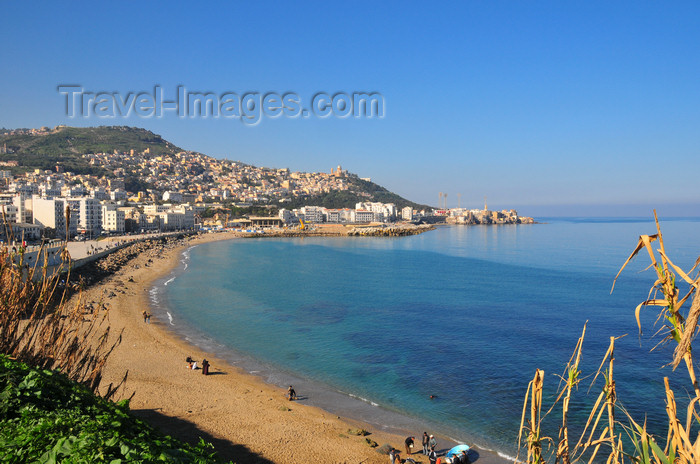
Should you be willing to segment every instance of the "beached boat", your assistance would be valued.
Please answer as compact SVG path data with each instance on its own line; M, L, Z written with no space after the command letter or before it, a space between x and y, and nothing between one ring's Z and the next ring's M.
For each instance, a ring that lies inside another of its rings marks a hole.
M470 447L468 445L464 444L460 444L450 449L445 455L445 456L451 460L454 456L459 455L464 451L468 454L469 454Z

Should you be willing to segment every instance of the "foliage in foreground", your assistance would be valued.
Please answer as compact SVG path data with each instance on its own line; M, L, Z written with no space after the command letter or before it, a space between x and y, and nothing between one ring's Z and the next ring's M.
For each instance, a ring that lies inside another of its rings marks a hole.
M52 271L49 265L48 248L43 244L31 263L22 246L16 252L8 247L0 248L0 334L0 352L32 366L47 369L58 369L71 379L86 386L92 391L97 392L102 379L102 370L109 355L121 340L121 334L111 336L107 310L101 302L96 310L88 308L81 294L77 295L73 302L67 302L73 286L70 282L70 272L63 274ZM104 386L104 395L107 399L114 394L125 379L116 386ZM70 268L70 260L65 247L61 253L62 266ZM9 230L8 237L14 240Z
M657 321L663 321L657 333L664 336L662 343L676 343L674 358L670 363L674 369L682 362L687 368L692 394L684 406L679 407L667 377L664 378L668 424L665 443L647 432L645 422L641 425L628 415L618 402L614 377L614 352L616 337L610 337L610 345L593 380L592 386L600 376L605 381L579 438L571 437L568 422L572 393L577 390L581 377L579 366L585 332L585 327L561 379L560 389L550 409L542 414L544 372L538 369L526 392L518 438L518 446L526 450L528 464L543 464L549 459L565 464L582 461L593 462L596 458L612 464L628 462L644 464L694 464L700 462L700 389L693 364L692 343L698 332L698 321L700 317L700 276L690 277L700 263L700 257L687 273L675 265L666 253L658 220L655 213L657 234L639 236L638 244L619 272L641 251L646 250L657 277L646 299L636 309L635 314L641 335L640 311L646 307L660 307ZM557 439L541 436L542 422L557 405L561 405L562 419ZM682 282L689 287L683 295L677 285ZM683 309L684 304L692 299L690 309ZM658 242L656 253L652 247L652 242ZM624 421L616 419L618 414L625 417ZM625 443L631 443L626 450ZM685 421L681 416L685 411Z
M192 446L160 434L144 422L129 414L128 401L115 403L96 396L83 386L68 379L56 371L33 368L0 355L0 462L16 464L29 462L48 463L62 462L79 463L149 463L154 462L207 464L216 462L211 445L201 440L198 445Z

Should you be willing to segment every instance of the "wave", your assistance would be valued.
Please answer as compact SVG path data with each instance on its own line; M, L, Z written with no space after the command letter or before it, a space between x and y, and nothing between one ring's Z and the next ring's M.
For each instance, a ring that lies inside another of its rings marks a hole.
M485 449L486 450L488 451L495 452L498 456L516 464L521 464L525 461L522 461L516 460L516 458L512 456L502 452ZM481 448L480 446L480 450L485 448Z
M171 278L166 281L165 281L163 285L166 286L170 283L174 281L176 278L177 277L173 277Z
M348 396L352 397L352 398L360 400L375 407L379 407L380 405L370 400L356 395L350 394L348 392Z

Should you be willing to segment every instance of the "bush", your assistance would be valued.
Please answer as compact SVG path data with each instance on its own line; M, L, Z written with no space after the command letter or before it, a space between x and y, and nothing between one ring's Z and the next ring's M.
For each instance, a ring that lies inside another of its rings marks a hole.
M97 463L148 462L193 463L202 464L215 463L213 446L201 440L196 446L185 444L157 432L149 425L131 415L127 400L116 404L94 395L86 388L55 371L32 368L0 354L0 462L6 463L45 462Z

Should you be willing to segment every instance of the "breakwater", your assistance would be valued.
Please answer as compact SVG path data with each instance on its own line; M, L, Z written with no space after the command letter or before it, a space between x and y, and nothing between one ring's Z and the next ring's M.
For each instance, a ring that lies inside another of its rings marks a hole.
M435 226L423 224L424 225L413 225L382 227L358 227L348 230L347 235L350 236L385 236L390 237L407 236L420 234L429 230L433 230Z

